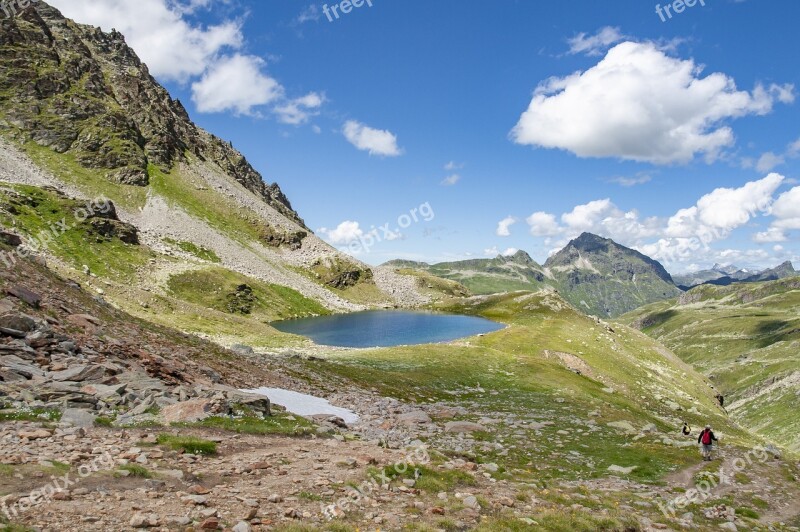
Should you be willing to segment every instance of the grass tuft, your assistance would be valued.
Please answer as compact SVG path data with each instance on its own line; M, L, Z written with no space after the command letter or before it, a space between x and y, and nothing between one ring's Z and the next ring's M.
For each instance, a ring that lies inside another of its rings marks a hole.
M179 436L168 434L160 434L157 439L158 444L166 446L172 449L192 454L211 455L215 455L217 451L217 444L214 442L193 437L185 436Z

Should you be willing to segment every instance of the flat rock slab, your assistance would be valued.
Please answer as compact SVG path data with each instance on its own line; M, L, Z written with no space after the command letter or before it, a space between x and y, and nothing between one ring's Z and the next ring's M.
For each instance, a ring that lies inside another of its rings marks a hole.
M445 428L445 432L460 433L468 433L482 431L487 431L486 427L477 423L468 422L462 421L457 421L455 422L450 422L446 423Z
M611 422L607 424L610 427L614 428L630 433L634 433L638 432L636 428L628 421L614 421L616 422Z
M18 437L30 440L43 439L48 438L52 436L52 432L48 430L44 429L36 429L34 430L27 430L18 432Z
M82 409L69 408L64 410L61 420L62 423L66 423L76 427L88 428L93 427L96 419L96 416Z
M105 375L105 369L100 366L78 365L62 371L53 372L48 375L52 380L62 382L66 381L75 382L80 382L88 380L97 380L102 379Z
M42 297L40 295L24 287L18 285L6 289L7 293L19 299L32 307L37 308L40 306Z
M433 422L428 414L423 411L419 410L420 411L414 411L402 414L397 417L397 419L400 424L407 425L425 424Z
M636 470L638 466L634 466L626 467L616 465L612 465L608 467L608 471L611 472L619 473L627 475L631 473Z
M93 316L86 314L75 314L67 317L66 320L70 323L77 326L90 330L96 329L100 325L100 321Z
M13 355L0 356L0 368L3 368L8 371L21 375L27 379L31 379L35 376L44 376L45 372L38 366Z

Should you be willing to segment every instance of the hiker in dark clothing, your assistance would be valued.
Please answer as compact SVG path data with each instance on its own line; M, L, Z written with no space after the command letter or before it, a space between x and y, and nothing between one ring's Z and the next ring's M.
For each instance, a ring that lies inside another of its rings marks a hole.
M715 396L718 401L720 406L724 408L724 396L721 394L719 393Z
M698 443L702 445L702 452L704 461L711 461L711 455L713 442L718 440L711 429L711 425L706 425L705 429L701 432L698 438Z
M681 431L683 435L687 436L690 435L691 431L691 430L687 423L685 422L684 421L683 427Z

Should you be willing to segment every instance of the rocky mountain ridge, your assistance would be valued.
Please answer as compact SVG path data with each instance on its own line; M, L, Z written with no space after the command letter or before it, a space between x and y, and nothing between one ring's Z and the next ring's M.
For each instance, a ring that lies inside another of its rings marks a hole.
M542 267L523 250L509 256L501 255L493 259L476 259L430 265L411 261L391 261L384 265L400 270L407 269L424 271L437 276L457 281L479 295L516 290L536 290L543 287L554 287L574 306L590 314L606 317L620 315L645 304L677 296L680 292L669 274L660 263L636 251L590 233L583 233L547 260Z
M0 44L3 50L1 63L0 94L14 96L0 98L3 108L3 123L12 137L21 142L32 141L60 153L74 156L83 166L103 170L107 179L124 184L144 186L149 184L149 165L156 165L166 171L187 160L187 152L214 164L289 219L304 227L303 222L277 184L267 184L242 154L220 139L195 126L182 104L158 84L118 31L108 33L67 20L54 8L42 2L34 9L25 10L15 19L3 20Z
M676 284L683 290L688 290L695 286L706 284L724 286L738 282L757 282L775 280L798 275L791 261L786 261L775 267L759 271L741 269L733 265L725 265L715 264L711 269L673 276Z

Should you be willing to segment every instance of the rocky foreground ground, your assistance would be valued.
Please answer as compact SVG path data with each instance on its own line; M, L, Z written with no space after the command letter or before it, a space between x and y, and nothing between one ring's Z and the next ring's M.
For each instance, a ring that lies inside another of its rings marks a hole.
M0 529L69 531L164 530L393 530L413 528L420 530L617 529L796 529L798 512L797 465L774 449L713 490L713 496L687 508L667 505L703 479L697 475L715 475L717 465L732 471L737 458L748 458L744 450L727 446L711 469L699 461L657 483L634 482L625 466L613 466L599 474L573 475L565 467L587 467L579 446L599 435L621 433L677 448L693 444L655 429L605 421L599 412L572 412L563 401L518 413L483 411L484 403L457 398L417 404L381 395L327 375L317 350L264 356L241 349L237 354L205 341L130 318L71 281L58 278L40 264L27 260L1 272L3 294L0 307ZM360 414L360 422L351 426L327 415L306 419L288 414L262 397L238 391L267 384L321 395ZM525 470L503 462L522 445L531 454ZM760 515L744 514L739 500L764 501ZM492 392L475 387L460 391L467 397L491 396Z

